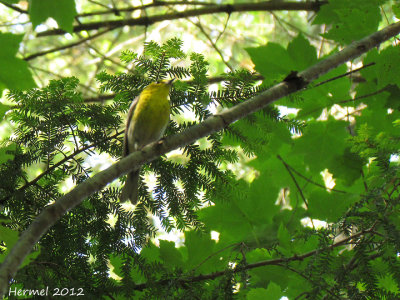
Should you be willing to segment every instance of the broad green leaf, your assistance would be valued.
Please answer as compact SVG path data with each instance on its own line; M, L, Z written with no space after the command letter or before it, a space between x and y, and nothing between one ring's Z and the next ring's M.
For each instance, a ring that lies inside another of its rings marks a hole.
M400 4L393 4L392 6L392 10L395 15L397 19L400 19Z
M5 105L1 103L0 104L0 120L2 120L5 114L8 110L10 110L11 107L7 105Z
M4 88L12 89L17 90L23 90L35 87L35 83L29 70L26 62L14 56L18 53L19 43L22 41L23 35L16 35L8 33L0 33L0 45L2 45L0 48L0 94Z
M67 32L72 32L73 28L73 22L74 18L77 14L74 0L59 0L55 1L51 0L29 0L29 12L32 23L34 28L45 21L49 18L53 18L57 23L59 27Z
M240 194L231 193L228 197L229 201L225 200L217 203L213 206L202 209L199 213L201 219L205 221L209 229L220 232L220 239L227 243L243 242L260 244L271 243L276 237L276 231L274 234L272 219L275 213L279 211L279 207L275 204L279 191L279 187L274 187L269 174L262 173L260 177L253 181L249 187L244 181L240 182Z
M175 243L171 241L161 240L159 241L160 245L160 257L163 261L164 265L169 266L172 268L175 267L179 267L179 269L182 265L182 256L180 252L176 249L175 244Z
M0 148L0 164L7 162L9 159L13 159L14 157L14 155L9 153L11 151L15 151L16 147L16 145L14 144L12 144L6 147Z
M362 168L367 162L361 158L358 154L351 152L349 148L345 148L344 153L335 156L330 161L329 159L327 167L330 173L332 173L334 178L342 180L343 184L346 186L351 186L361 175Z
M255 65L256 70L264 76L264 83L267 84L283 80L293 69L294 62L293 61L286 49L279 44L273 43L269 43L265 46L261 46L256 48L246 48L246 50L249 54L252 60Z
M123 277L122 268L123 264L123 260L121 256L119 255L110 255L110 257L109 257L111 265L114 267L113 272L118 275L118 276Z
M293 70L297 71L301 71L312 65L317 62L317 53L316 48L311 45L310 42L302 35L300 34L288 44L287 50L290 56L294 63Z
M290 144L292 141L290 132L286 125L282 122L277 122L266 116L261 113L256 113L252 118L253 122L251 123L247 120L240 120L230 126L234 131L238 131L246 138L246 142L239 141L230 137L229 135L225 135L222 142L226 145L235 146L240 146L245 149L248 146L259 155L263 152L263 157L277 154L280 148L285 144ZM256 122L257 126L253 126Z
M280 287L276 284L272 282L268 285L267 289L262 288L258 288L252 289L248 292L246 296L246 300L266 300L264 299L278 300L282 298L283 294Z
M386 100L385 103L385 107L388 108L396 110L400 110L400 101L398 101L398 100L400 96L400 88L396 85L391 85L385 88L387 92L380 93L379 96L379 100ZM378 96L376 96L376 97L378 101ZM387 100L386 98L387 95Z
M233 243L251 239L252 240L257 239L256 232L254 232L253 222L250 216L246 215L235 203L231 203L223 202L224 203L219 203L214 206L205 208L200 211L199 214L201 218L207 225L211 229L220 232L220 238L227 242ZM250 202L246 200L245 202Z
M302 97L303 101L295 101L291 102L286 99L282 99L282 103L290 107L299 108L300 110L297 115L297 118L308 120L311 118L317 119L325 108L329 109L335 104L350 98L349 92L350 86L350 82L348 77L336 78L338 76L345 74L347 70L346 66L343 65L322 76L317 80L311 84L309 88L298 93L298 97ZM327 81L335 77L336 79L332 81ZM320 83L324 83L317 87L316 85ZM281 103L279 100L277 104Z
M141 256L145 259L146 259L150 262L160 262L162 261L160 252L160 248L153 244L150 244L144 248L141 252Z
M279 241L279 245L284 248L284 249L289 250L291 246L291 237L286 227L282 222L279 227L277 236Z
M295 140L295 145L293 149L293 154L298 155L304 155L304 162L314 171L321 171L328 167L328 160L330 160L334 157L342 154L346 146L344 142L348 136L346 129L347 123L342 121L337 121L333 119L329 119L328 121L318 121L310 123L309 124L301 137Z
M13 230L7 227L1 226L0 227L0 239L5 243L8 250L9 251L13 245L17 242L19 234L18 231Z
M356 101L350 101L346 103L342 104L342 106L352 106L358 109L361 104L367 105L369 109L374 109L380 110L384 108L394 108L400 104L396 100L397 95L399 92L399 88L395 85L388 86L385 91L380 91L381 89L377 86L375 78L371 81L370 79L368 82L358 85L356 89L357 93L355 96ZM356 99L361 97L361 99Z
M269 300L268 296L267 289L261 288L254 288L256 289L252 289L247 293L246 298L248 300L264 300L268 298Z
M395 84L400 88L400 51L399 46L391 46L386 48L381 51L378 57L376 68L377 72L380 76L377 77L378 81L378 88L384 87L390 84ZM381 76L380 74L385 74L385 76Z
M204 233L193 231L187 231L185 234L185 244L187 248L188 254L188 259L187 263L189 269L195 268L197 272L204 273L210 273L215 271L219 269L223 269L225 260L220 258L227 254L223 252L216 254L218 250L216 242L211 239L210 233Z
M271 282L268 286L267 291L268 299L274 300L278 300L282 298L283 294L280 287L276 284L273 282Z
M316 50L301 34L288 45L287 50L277 43L268 43L267 45L256 48L248 48L246 49L255 65L256 70L262 74L265 78L263 83L268 84L284 79L291 71L300 71L311 65L317 61Z
M346 44L364 37L372 33L377 30L381 17L380 9L379 5L384 1L378 0L369 0L371 1L355 0L351 1L345 0L333 0L322 6L315 19L313 24L323 24L332 25L330 30L323 37L334 40L342 44Z
M398 128L395 127L393 122L400 118L400 114L397 110L389 114L387 108L377 109L371 109L368 107L363 110L361 115L359 116L356 115L356 131L363 125L367 125L372 135L376 135L380 132L385 132L396 135L398 132Z
M343 215L348 208L359 199L357 195L351 194L346 194L335 192L328 192L322 188L316 187L307 195L308 205L308 210L309 214L312 219L317 219L329 222L337 222L339 218Z
M361 70L360 71L361 76L365 79L366 79L368 83L374 83L374 82L379 75L378 70L377 66L376 68L376 63L379 59L379 54L378 50L375 48L369 51L365 57L363 61L363 65L367 65L372 63L373 65L370 66Z
M0 226L0 241L4 242L6 247L6 251L4 253L0 253L0 263L4 261L4 260L10 252L12 248L18 240L19 238L19 232L3 226ZM19 267L20 268L22 268L27 265L33 260L40 254L40 251L34 251L27 255L27 256Z
M249 273L256 286L263 286L267 287L272 281L283 289L283 288L287 287L288 279L290 272L283 267L274 265L267 265L262 267L249 270ZM247 253L246 258L248 263L253 263L263 261L268 261L272 260L278 257L273 257L270 251L262 248L258 248Z

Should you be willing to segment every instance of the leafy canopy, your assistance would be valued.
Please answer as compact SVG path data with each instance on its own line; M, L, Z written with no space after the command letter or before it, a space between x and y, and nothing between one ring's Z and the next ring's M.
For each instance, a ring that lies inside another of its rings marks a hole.
M120 185L116 183L90 197L60 220L41 240L37 248L14 279L14 286L28 288L71 286L83 288L87 297L202 299L238 298L253 299L280 299L283 295L291 299L394 299L399 297L400 269L398 254L400 250L399 195L399 113L398 46L389 45L372 51L355 61L365 66L357 75L363 80L341 75L349 71L347 66L341 66L322 77L307 88L247 118L234 123L222 131L181 149L181 155L161 157L144 167L140 187L141 202L132 210L126 210L118 201ZM45 88L17 91L13 84L0 77L1 87L13 88L8 96L14 107L0 106L0 115L12 121L16 129L1 149L0 182L1 218L7 220L0 228L2 258L7 254L19 231L25 229L42 208L63 194L66 182L80 183L97 171L89 162L100 154L115 160L120 159L123 117L133 98L152 81L174 77L179 79L171 92L172 118L166 134L175 134L207 118L214 110L232 106L256 95L294 71L299 71L319 61L316 47L300 34L286 46L275 43L246 49L264 80L260 86L251 71L238 70L223 74L223 80L216 91L208 91L208 61L202 54L183 52L181 40L172 39L161 45L151 41L145 45L143 55L127 50L120 57L133 71L112 75L102 71L97 77L102 90L116 93L113 101L102 104L87 104L77 90L78 79L69 78L53 81ZM332 1L321 8L313 23L332 25L324 37L343 45L377 30L380 21L379 6L385 1ZM157 230L149 214L156 216L164 230L181 229L183 238L179 246L167 240L154 241ZM3 51L6 57L14 57L19 38L5 35L4 39L15 47ZM297 113L284 116L282 107L293 109ZM144 178L150 174L156 179L151 187ZM33 82L28 79L21 88L32 88ZM186 110L195 113L191 119L185 116ZM246 173L242 180L235 167ZM22 67L21 77L30 78ZM114 275L109 277L110 266Z

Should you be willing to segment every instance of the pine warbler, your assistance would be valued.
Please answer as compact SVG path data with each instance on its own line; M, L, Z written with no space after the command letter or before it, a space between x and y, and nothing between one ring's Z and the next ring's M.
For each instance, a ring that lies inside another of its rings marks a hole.
M127 116L126 123L123 150L123 158L131 153L139 150L149 143L159 140L163 135L168 124L170 113L170 106L168 96L174 79L168 81L164 80L158 82L152 83L143 90L138 97L135 98L131 105ZM138 200L138 189L140 168L129 173L119 201L124 202L130 199L132 204L136 204Z

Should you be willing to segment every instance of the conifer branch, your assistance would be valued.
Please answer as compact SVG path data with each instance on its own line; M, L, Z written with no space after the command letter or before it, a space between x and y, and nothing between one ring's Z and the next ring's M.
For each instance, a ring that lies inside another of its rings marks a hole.
M221 130L225 128L234 122L264 108L276 100L302 89L315 79L344 63L357 57L400 33L400 22L397 22L361 40L353 42L349 46L299 73L293 72L282 82L274 86L268 90L219 114L211 116L201 123L191 127L180 133L168 137L158 142L149 144L141 150L133 153L78 185L68 193L61 197L53 204L46 207L23 233L1 265L0 270L0 295L4 294L10 281L15 275L18 269L33 247L39 240L65 213L81 203L86 198L103 188L114 180L136 168L140 165L151 161L166 153L194 142L199 139ZM310 252L309 256L314 255Z

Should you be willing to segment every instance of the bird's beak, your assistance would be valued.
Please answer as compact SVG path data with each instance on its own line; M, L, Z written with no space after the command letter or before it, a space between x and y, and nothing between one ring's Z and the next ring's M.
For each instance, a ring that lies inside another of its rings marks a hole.
M174 78L170 80L166 83L169 85L172 85L174 81L176 78Z

